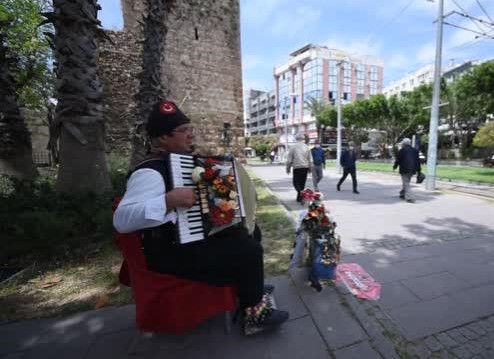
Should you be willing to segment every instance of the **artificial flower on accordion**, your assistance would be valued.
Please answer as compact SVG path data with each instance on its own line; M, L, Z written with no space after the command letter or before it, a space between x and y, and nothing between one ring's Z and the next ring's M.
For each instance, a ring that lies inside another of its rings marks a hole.
M232 166L225 166L221 161L209 158L202 163L203 166L196 166L192 172L192 179L194 183L207 188L207 197L209 208L209 219L211 223L216 226L222 226L230 224L233 220L235 216L235 211L238 207L237 198L237 194L235 190L236 186Z
M341 248L340 249L341 241L340 236L335 233L336 223L329 217L329 212L325 207L322 201L322 194L319 192L315 192L309 189L305 189L301 194L303 201L307 201L309 203L307 211L305 215L302 219L302 229L307 233L310 240L317 241L321 248L322 253L321 264L328 265L339 262L340 258Z

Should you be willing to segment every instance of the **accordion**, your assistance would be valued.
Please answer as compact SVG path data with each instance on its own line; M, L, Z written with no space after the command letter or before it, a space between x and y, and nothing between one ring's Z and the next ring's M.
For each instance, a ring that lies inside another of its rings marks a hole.
M242 180L251 182L244 169L230 156L205 156L168 153L168 172L171 188L184 187L190 187L195 189L199 196L199 200L190 208L176 208L178 242L182 244L198 241L206 240L211 236L220 231L234 225L245 225L246 213L248 218L253 216L252 203L255 203L255 198L252 198L252 193L243 193L243 188L250 192L249 188L241 185ZM247 211L245 200L246 196L248 198Z

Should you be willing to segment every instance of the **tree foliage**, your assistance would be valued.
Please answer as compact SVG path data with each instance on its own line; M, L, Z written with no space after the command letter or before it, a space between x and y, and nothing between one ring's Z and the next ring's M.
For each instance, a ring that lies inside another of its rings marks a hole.
M480 147L490 147L494 148L494 122L490 122L485 124L485 125L481 127L475 136L473 142L474 145Z
M316 119L316 127L319 139L321 139L321 130L323 126L337 127L337 113L333 106L326 99L310 97L309 99L305 101L305 108L309 110Z
M262 156L270 152L273 147L277 144L279 139L277 135L269 135L265 136L259 135L254 135L249 138L249 146L255 150L257 155Z
M21 107L36 108L44 107L46 100L52 95L53 87L53 76L50 67L51 52L48 41L43 33L49 30L50 25L39 26L43 19L41 12L47 7L43 0L2 0L0 4L0 20L11 23L5 31L6 42L10 52L16 59L16 66L14 73L16 83L18 100Z

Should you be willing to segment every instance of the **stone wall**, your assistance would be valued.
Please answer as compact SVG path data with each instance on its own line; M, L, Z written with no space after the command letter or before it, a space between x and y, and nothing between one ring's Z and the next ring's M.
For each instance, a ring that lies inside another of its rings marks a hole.
M241 157L244 144L240 41L239 0L173 1L172 10L167 16L166 25L168 29L163 50L161 84L168 99L183 104L182 108L191 118L198 129L197 142L197 150L202 153L216 154L228 151L221 139L221 132L225 122L231 125L232 140L231 145L233 153ZM102 44L100 58L100 75L105 87L105 101L110 119L107 133L110 150L130 151L130 144L128 138L133 121L133 112L135 108L134 95L138 89L137 75L140 70L140 46L138 42L142 35L139 23L145 10L144 0L122 0L122 5L125 28L123 32L109 32L115 44Z
M51 165L53 161L50 154L50 151L47 150L47 146L49 138L49 132L47 116L47 111L36 111L25 109L21 110L26 125L31 135L33 161L38 165Z
M130 138L135 119L135 110L136 106L134 96L138 90L139 82L137 76L141 69L141 48L139 43L131 33L124 31L107 31L107 35L110 37L111 41L100 41L99 70L100 81L102 81L104 90L104 99L106 123L106 143L108 151L128 155L131 150L131 145Z

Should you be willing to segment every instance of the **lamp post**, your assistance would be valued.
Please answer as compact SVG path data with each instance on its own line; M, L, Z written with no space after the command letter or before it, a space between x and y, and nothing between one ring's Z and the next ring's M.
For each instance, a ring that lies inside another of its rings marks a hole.
M342 118L341 120L342 115L341 106L341 73L342 69L343 61L339 61L336 65L338 69L337 72L337 151L336 166L338 173L341 173L341 167L340 163L341 155L341 144L342 140L341 135L341 126Z
M437 158L437 147L438 127L440 99L441 63L442 46L443 24L443 0L439 0L438 7L437 32L436 45L433 92L430 123L429 130L429 139L427 161L427 166L426 189L431 191L435 189L436 166Z
M288 117L289 119L288 113L286 113L285 124L285 155L287 159L288 151ZM285 104L284 111L286 111L286 102L289 97L291 101L290 102L293 107L294 103L293 99L296 98L297 94L295 93L289 93L288 96L290 97L285 96L284 99Z

